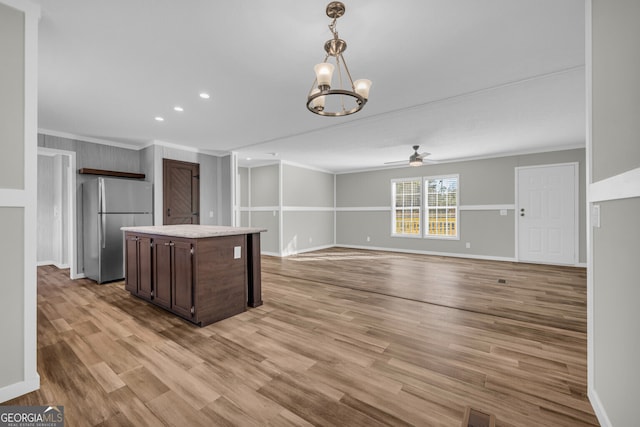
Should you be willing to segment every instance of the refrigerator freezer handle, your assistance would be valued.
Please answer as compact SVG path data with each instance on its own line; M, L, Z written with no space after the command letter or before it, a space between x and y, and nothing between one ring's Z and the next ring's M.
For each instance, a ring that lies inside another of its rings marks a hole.
M99 212L104 213L106 212L106 200L105 187L104 182L102 178L99 178L98 182L99 186Z
M104 180L101 178L98 179L99 193L99 203L100 227L100 244L103 249L107 248L106 247L106 240L105 236L106 226L106 218L105 214L106 210L106 198Z

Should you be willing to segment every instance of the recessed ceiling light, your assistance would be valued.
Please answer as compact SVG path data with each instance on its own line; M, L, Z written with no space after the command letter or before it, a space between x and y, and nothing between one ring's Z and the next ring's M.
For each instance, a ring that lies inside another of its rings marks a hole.
M203 92L199 94L200 97L204 99L209 99L210 97L211 96L207 93Z
M252 160L252 158L250 157L246 157L247 162L248 161Z
M159 122L165 121L164 120L164 118L159 116L155 117L155 120Z
M178 112L182 112L185 110L180 106L176 106L175 105L174 110Z

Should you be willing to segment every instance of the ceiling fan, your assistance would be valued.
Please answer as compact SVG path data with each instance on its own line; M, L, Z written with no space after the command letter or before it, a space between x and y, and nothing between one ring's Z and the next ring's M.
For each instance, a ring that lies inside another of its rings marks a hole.
M426 159L424 158L431 154L427 152L418 153L419 145L415 145L411 148L413 148L414 152L409 158L408 165L411 166L420 166L426 163L435 163L435 161ZM406 159L401 161L385 162L384 164L388 165L399 164L405 164L407 163Z

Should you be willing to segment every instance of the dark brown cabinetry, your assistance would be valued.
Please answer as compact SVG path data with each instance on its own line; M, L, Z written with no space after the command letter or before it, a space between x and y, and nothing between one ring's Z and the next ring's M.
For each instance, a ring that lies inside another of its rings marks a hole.
M153 299L155 303L176 313L183 317L190 318L193 313L193 245L188 241L163 238L155 238L153 244L154 248L153 257L153 278L154 290Z
M253 260L255 244L255 236L242 234L203 238L186 238L147 234L128 231L125 233L126 269L125 288L133 294L168 310L186 319L203 326L245 311L247 305L256 306L261 304L259 254L257 261ZM257 271L253 270L257 262Z
M171 309L171 283L172 279L171 268L171 239L157 238L154 239L153 266L154 302L159 305L167 309Z
M127 235L125 240L126 244L126 256L125 260L126 268L126 276L131 279L126 281L126 289L139 296L145 298L151 298L152 294L151 269L152 261L151 257L152 251L151 249L152 241L148 236Z

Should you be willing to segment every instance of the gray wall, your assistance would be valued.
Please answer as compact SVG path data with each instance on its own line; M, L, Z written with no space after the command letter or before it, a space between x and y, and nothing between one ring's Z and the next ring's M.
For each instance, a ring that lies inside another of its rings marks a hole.
M247 191L250 195L249 200L250 211L249 212L249 222L252 227L260 227L268 230L261 234L261 251L265 253L279 255L280 249L280 164L264 166L251 168L248 174L248 179L249 183ZM245 196L241 196L241 201L244 197Z
M3 188L24 189L24 115L25 99L23 95L25 84L24 54L25 48L23 13L19 11L4 5L0 5L0 56L2 60L0 84L0 96L2 100L0 104L0 121L2 152L0 159L0 182Z
M280 180L279 176L280 172L280 166L279 164L251 168L250 185L250 193L251 195L250 206L254 208L259 207L278 207L280 204Z
M2 152L0 159L0 251L0 356L0 403L39 388L39 377L36 370L36 308L36 244L37 234L35 227L37 220L36 204L37 184L36 180L37 158L35 151L37 120L37 23L39 9L29 2L18 0L11 1L12 8L0 0L0 145Z
M38 241L37 254L37 263L50 262L54 260L54 237L53 233L54 223L54 219L52 214L54 205L54 194L53 190L54 184L54 156L38 155L38 192L37 199L38 203L37 212L37 237Z
M283 205L297 207L325 207L334 208L334 174L300 167L287 164L283 164L283 186L282 190L283 194Z
M261 249L265 253L283 256L333 246L335 230L334 205L334 174L283 163L269 165L250 168L239 168L240 184L240 201L243 212L249 215L240 215L244 225L267 228L267 232L262 234Z
M38 168L37 223L37 258L38 264L53 264L60 268L67 268L70 262L69 257L69 197L67 184L68 170L68 157L60 155L46 155L38 154Z
M524 166L579 162L579 261L586 264L586 234L585 149L571 150L451 163L428 165L416 168L401 168L336 175L336 245L378 248L504 259L513 259L515 255L515 220L513 206L508 210L506 216L500 216L499 205L515 205L515 167ZM397 237L391 237L391 179L402 178L445 175L459 174L459 201L460 207L459 240L450 240ZM468 241L471 248L465 248Z
M2 66L0 66L0 140L2 151L0 158L0 189L24 189L24 149L25 139L24 128L25 120L24 111L25 99L23 94L25 86L24 71L25 49L23 13L0 3L0 50L2 57ZM25 280L24 273L24 207L1 207L4 200L0 200L0 267L3 276L0 282L0 360L0 389L24 381L24 338L25 333L24 310L25 306L24 295Z
M232 156L217 157L218 169L218 177L216 182L218 191L217 208L218 213L217 218L217 222L213 222L218 225L222 225L231 226L233 223L232 219L233 211L233 197L234 197L231 178L232 178Z
M240 196L238 202L240 208L245 209L249 207L249 168L245 167L238 167L238 176L239 178L236 184L240 187Z
M282 164L282 196L283 210L282 251L283 255L298 253L334 245L334 174L300 167L287 164Z
M592 129L590 145L591 190L598 189L597 198L593 195L590 200L600 207L600 227L592 227L592 255L589 281L592 298L590 305L590 383L589 395L599 415L602 425L629 426L638 424L637 418L640 350L640 269L638 245L640 238L640 170L640 101L640 25L640 2L632 0L593 0L591 34L592 44ZM604 179L615 180L628 171L636 171L635 180L610 183ZM628 187L635 190L623 196L619 194L620 187Z

